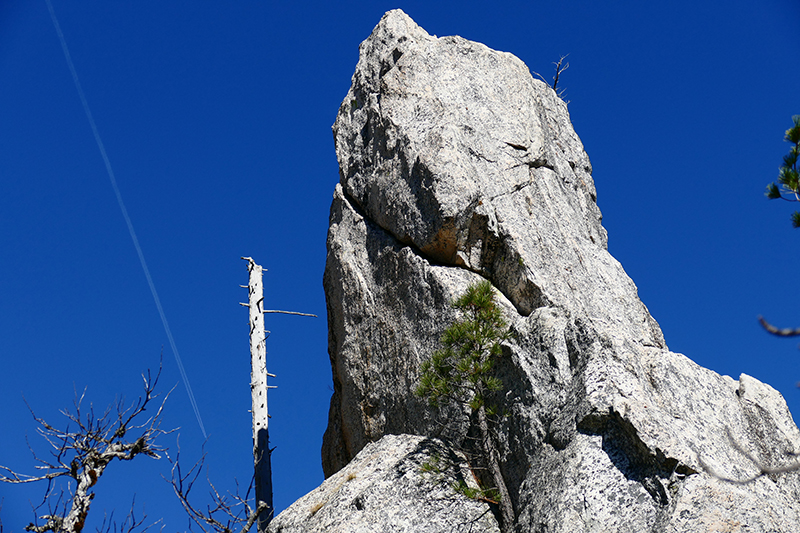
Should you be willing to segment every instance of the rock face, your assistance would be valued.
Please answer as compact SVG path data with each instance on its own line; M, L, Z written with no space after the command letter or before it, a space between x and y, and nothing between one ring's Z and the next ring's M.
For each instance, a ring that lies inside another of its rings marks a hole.
M516 339L506 344L499 374L505 386L504 404L510 413L499 428L503 474L510 489L519 532L633 531L800 531L800 480L797 473L773 474L742 486L722 481L708 472L741 479L793 461L786 453L800 453L800 434L779 392L743 374L738 381L705 369L667 348L659 327L638 297L636 287L608 251L589 160L570 122L566 105L516 57L458 37L433 38L397 9L386 14L360 49L360 59L333 128L341 178L332 203L325 277L334 390L322 453L325 476L333 476L385 435L438 435L437 414L412 394L419 381L419 366L437 348L439 336L456 316L449 303L472 282L485 278L494 284Z
M319 487L299 500L270 523L269 533L373 533L377 531L397 533L450 533L461 530L493 533L500 533L488 504L470 499L452 489L452 485L460 481L467 483L471 479L467 464L438 440L408 435L399 436L389 435L376 442L369 444L343 469L329 478Z

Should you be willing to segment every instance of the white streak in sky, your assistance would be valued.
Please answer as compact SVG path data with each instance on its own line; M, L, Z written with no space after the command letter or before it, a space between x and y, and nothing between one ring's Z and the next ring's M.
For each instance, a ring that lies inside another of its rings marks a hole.
M120 192L109 160L77 75L64 37L50 0L45 0L60 41L66 60L85 112L87 118L90 124L95 140L104 162L111 183L137 253L161 319L189 398L191 405L205 439L207 437L197 404L180 356L147 265L140 245Z

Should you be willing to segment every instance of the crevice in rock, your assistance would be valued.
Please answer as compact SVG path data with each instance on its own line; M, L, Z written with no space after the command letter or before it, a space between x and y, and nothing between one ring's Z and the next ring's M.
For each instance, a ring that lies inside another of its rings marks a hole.
M353 500L353 504L356 509L356 510L363 511L365 507L364 506L363 495L359 495Z
M591 355L595 350L593 345L596 343L601 346L607 349L611 348L610 342L598 333L590 322L580 317L577 317L567 322L564 332L564 339L567 351L570 369L573 375L582 373L586 366Z
M467 150L469 154L477 159L480 159L490 163L496 163L496 161L488 158L482 154L478 152L473 148L469 146L467 146Z
M533 160L523 161L518 158L514 158L521 162L504 169L509 170L523 166L526 166L531 169L536 169L544 167L554 172L556 172L555 166L547 161L545 158L538 158Z
M371 117L368 115L364 125L360 131L363 146L368 147L371 140L371 134L370 130L371 122Z
M404 53L395 47L391 55L391 59L387 58L382 62L379 77L383 77L395 66L397 62Z
M548 162L546 156L543 154L531 160L528 153L529 147L522 145L505 141L504 144L519 152L525 152L529 157L520 157L515 155L511 155L520 163L505 169L508 170L522 166L527 166L532 169L544 167L549 169L555 171L555 166L551 163Z
M636 429L631 422L625 419L618 413L612 409L607 414L593 413L578 421L577 428L579 432L590 435L598 435L602 437L602 448L616 467L627 479L640 483L660 508L670 504L669 493L662 480L671 480L677 475L679 480L699 472L673 458L667 457L658 447L653 453L640 438Z
M468 486L475 482L475 471L471 472L472 480L468 480L464 475L465 469L472 469L467 459L462 452L457 452L452 445L444 441L428 437L418 443L418 447L405 457L411 463L416 465L430 481L450 484L455 495L456 491L455 486L464 485ZM488 510L493 515L499 527L502 522L499 506L496 502L478 499L488 505ZM395 473L401 478L405 473L399 470Z
M417 247L413 243L409 237L401 238L391 231L381 225L371 218L367 212L362 208L357 199L350 194L345 187L341 187L345 199L351 208L369 224L374 227L382 231L387 237L396 242L399 247L407 247L416 255L424 259L432 265L449 267L462 268L458 265L444 263L433 258L423 252Z
M375 221L362 208L357 200L348 192L346 188L342 186L342 191L345 199L352 208L357 213L367 222L375 228L380 230L400 246L406 247L417 256L423 259L433 266L456 268L475 273L492 282L493 286L503 294L514 307L520 316L528 316L531 311L521 308L518 302L502 288L490 271L475 267L468 264L447 263L434 258L417 247L409 237L401 238ZM549 303L539 288L531 283L527 283L531 286L527 288L528 295L524 300L533 302L533 309ZM479 206L480 201L474 203ZM518 261L518 257L512 260Z
M520 183L511 188L511 190L503 192L489 198L489 201L493 201L497 199L502 197L511 195L516 193L532 185L532 181L527 181L529 182Z
M527 151L528 147L521 145L508 142L505 142L505 144L515 149L516 150L523 151Z

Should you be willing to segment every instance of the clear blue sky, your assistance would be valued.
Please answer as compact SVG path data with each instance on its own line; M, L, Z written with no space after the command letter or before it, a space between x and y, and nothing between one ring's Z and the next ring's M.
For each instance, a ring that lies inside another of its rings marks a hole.
M514 54L549 79L558 56L569 53L570 68L561 76L573 123L591 159L611 251L639 287L641 297L663 328L669 348L734 379L744 371L781 390L794 412L800 411L800 352L795 341L769 337L755 322L760 313L781 327L800 326L795 283L800 232L790 228L791 205L762 197L789 146L781 138L800 108L800 4L796 0L623 2L402 2L117 2L52 0L192 384L209 437L207 463L217 488L229 488L234 477L246 484L252 472L247 311L237 303L246 299L247 265L238 257L248 254L265 267L267 307L318 313L318 319L269 315L269 370L278 375L270 401L276 507L281 510L323 481L319 453L331 391L322 277L329 204L339 175L330 128L357 61L358 48L385 11L400 6L431 34L462 36ZM138 397L141 371L156 367L164 346L164 389L177 385L169 401L164 427L178 427L184 460L197 459L203 439L65 61L44 0L2 0L0 10L0 463L32 473L25 435L44 453L22 395L39 415L60 423L58 410L71 404L74 386L102 409L117 396ZM91 516L100 521L104 509L124 515L134 494L152 519L163 517L168 531L186 529L186 518L160 475L168 472L167 462L142 458L131 464L112 464L97 488ZM33 518L26 502L42 492L1 485L5 531L19 531ZM175 451L174 435L162 442Z

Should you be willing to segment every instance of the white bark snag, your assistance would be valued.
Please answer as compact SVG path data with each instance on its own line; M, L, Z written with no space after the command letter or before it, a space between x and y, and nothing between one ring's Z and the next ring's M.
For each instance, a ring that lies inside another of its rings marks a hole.
M252 417L256 506L263 501L268 507L259 516L257 529L259 533L265 533L269 522L274 514L270 451L269 446L267 390L272 387L267 385L268 374L266 364L266 351L264 319L262 275L262 267L254 262L252 258L241 257L248 261L249 279L249 303L251 370Z

